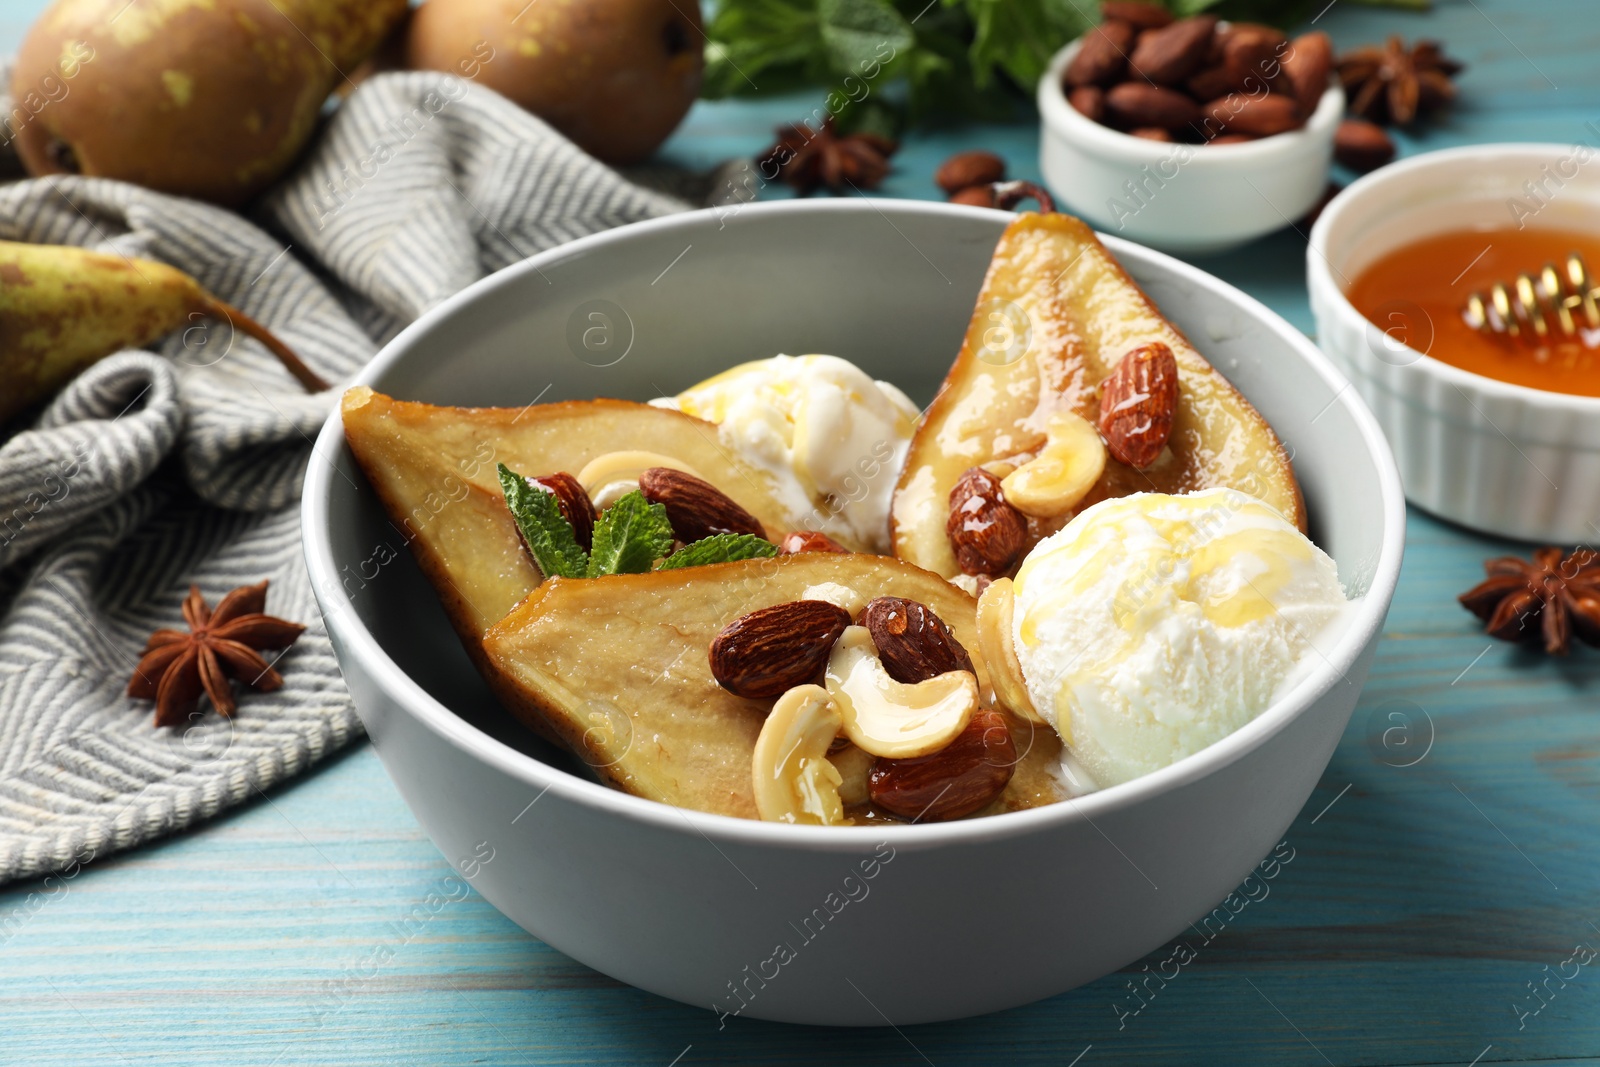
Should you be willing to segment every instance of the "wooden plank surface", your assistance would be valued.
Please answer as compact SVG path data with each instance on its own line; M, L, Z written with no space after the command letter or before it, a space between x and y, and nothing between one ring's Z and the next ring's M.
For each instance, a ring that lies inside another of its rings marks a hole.
M1351 1064L1600 1063L1600 962L1577 966L1576 946L1600 950L1600 655L1586 649L1559 663L1487 640L1452 598L1477 580L1481 559L1506 547L1413 513L1402 582L1367 690L1326 776L1288 835L1295 859L1215 940L1191 939L1199 955L1140 1009L1127 987L1144 963L1069 994L989 1018L905 1030L825 1031L716 1017L621 986L544 946L455 884L365 744L233 814L158 846L93 864L75 878L0 889L0 1063L417 1064L972 1063L1080 1064L1219 1063ZM1442 0L1427 18L1371 10L1338 1L1320 20L1343 46L1398 33L1440 37L1469 62L1463 107L1405 149L1497 140L1597 141L1584 123L1600 119L1600 28L1593 0ZM669 148L676 159L705 164L760 148L774 123L810 111L812 99L700 106ZM1309 330L1300 237L1285 232L1230 255L1200 261ZM1019 126L956 130L909 141L886 195L932 197L931 171L951 150L982 145L1006 154L1019 176L1037 177L1035 130ZM37 0L0 0L0 54L11 49L38 5ZM413 910L433 893L449 899L419 920Z

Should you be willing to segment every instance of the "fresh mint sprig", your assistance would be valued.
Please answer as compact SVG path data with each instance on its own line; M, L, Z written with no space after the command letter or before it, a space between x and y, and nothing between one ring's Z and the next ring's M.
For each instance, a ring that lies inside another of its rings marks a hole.
M649 572L654 561L668 554L675 540L664 505L650 503L640 491L636 490L621 497L601 514L595 526L586 577L597 577L612 574Z
M718 563L777 556L777 547L768 540L748 534L722 533L706 537L686 546L660 563L657 570L667 570Z
M531 485L528 479L499 463L498 474L508 507L529 550L545 577L575 578L584 576L591 561L577 541L573 528L562 514L555 494Z
M767 540L747 534L720 533L698 540L672 554L675 539L664 505L650 503L640 491L629 492L601 513L594 527L591 551L587 552L578 544L573 527L562 513L556 495L539 487L501 463L497 470L508 507L533 558L546 577L576 578L647 572L660 560L655 569L664 570L775 556L778 548Z

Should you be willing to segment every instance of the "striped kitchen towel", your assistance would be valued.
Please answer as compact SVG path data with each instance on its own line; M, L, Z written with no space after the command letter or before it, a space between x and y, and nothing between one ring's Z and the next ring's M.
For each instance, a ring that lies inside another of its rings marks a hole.
M312 443L340 390L308 396L261 347L214 322L198 321L153 351L124 351L87 370L31 424L0 444L0 882L47 872L168 834L252 797L361 735L314 601L301 557L298 498ZM0 239L75 245L171 263L273 330L329 382L348 380L388 338L426 309L491 271L584 234L682 209L685 203L622 178L506 99L466 81L426 72L381 75L363 84L335 111L306 160L256 207L251 217L107 180L61 177L0 183ZM123 693L146 636L156 627L181 627L180 602L192 583L210 599L262 577L271 579L266 611L311 626L278 663L283 689L245 696L233 721L207 713L186 729L154 728L151 705Z

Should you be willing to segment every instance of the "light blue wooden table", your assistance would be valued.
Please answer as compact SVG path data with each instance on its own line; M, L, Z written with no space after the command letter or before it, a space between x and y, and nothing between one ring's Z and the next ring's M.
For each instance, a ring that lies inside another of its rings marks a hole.
M976 1020L897 1031L822 1031L736 1019L719 1032L715 1016L621 986L532 939L473 894L450 902L426 923L406 922L415 904L456 884L364 744L255 803L178 838L94 865L48 896L37 883L0 890L0 916L23 915L0 940L0 1064L168 1063L233 1064L819 1063L1076 1065L1179 1063L1391 1064L1600 1063L1600 959L1579 968L1574 947L1600 948L1600 656L1587 648L1559 663L1486 639L1453 597L1478 579L1480 559L1507 547L1413 514L1404 573L1376 665L1351 727L1316 792L1287 835L1295 859L1176 979L1119 1029L1117 1006L1132 1007L1123 973L1034 1006ZM1461 108L1406 151L1488 140L1595 141L1585 122L1600 119L1600 6L1592 0L1445 0L1426 18L1364 9L1336 1L1320 21L1344 47L1397 33L1438 36L1470 63ZM813 100L699 107L668 148L676 159L703 164L762 148L773 124L809 111ZM1300 236L1287 232L1201 265L1242 286L1309 331ZM908 142L884 194L933 197L930 172L953 149L983 145L1002 152L1020 176L1037 177L1035 130L1025 126L957 130ZM14 48L38 0L0 0L0 52ZM393 949L392 961L372 971L364 963L379 945Z

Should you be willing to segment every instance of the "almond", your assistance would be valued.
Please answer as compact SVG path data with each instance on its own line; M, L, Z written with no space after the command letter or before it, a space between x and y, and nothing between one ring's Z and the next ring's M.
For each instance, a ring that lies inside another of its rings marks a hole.
M1294 38L1282 60L1284 80L1291 95L1297 102L1303 115L1309 116L1316 108L1327 87L1333 64L1333 49L1331 38L1324 32L1316 31Z
M1165 143L1174 143L1174 136L1166 130L1158 127L1143 127L1134 129L1128 131L1129 136L1136 138Z
M1178 91L1140 82L1128 82L1109 89L1105 97L1107 118L1116 124L1128 129L1157 128L1172 132L1180 132L1199 123L1201 116L1199 106L1186 95Z
M1161 85L1178 85L1194 73L1206 59L1214 37L1217 20L1215 16L1201 15L1176 21L1162 28L1148 30L1141 34L1128 61L1129 65L1137 75Z
M592 500L577 478L566 472L557 473L530 478L529 482L543 488L555 496L561 513L574 530L577 542L587 551L592 547L592 532L597 516Z
M760 522L741 506L708 482L688 473L663 467L646 469L639 477L639 487L648 501L664 505L674 533L681 542L688 543L719 533L749 534L764 538L766 534Z
M1115 20L1125 22L1138 29L1159 29L1172 23L1175 17L1168 9L1157 3L1134 0L1105 0L1101 5L1101 14L1104 20Z
M963 205L993 208L997 206L995 187L991 185L978 185L963 189L949 196L948 202Z
M912 684L952 671L960 670L976 674L971 658L947 625L934 611L921 603L904 597L880 596L869 602L862 615L862 624L867 627L887 673L896 681Z
M890 813L916 821L933 822L962 818L984 808L1000 796L1011 779L1018 756L1005 717L995 711L983 707L973 714L966 727L946 747L931 755L913 758L876 760L867 780L871 802Z
M1286 43L1283 33L1267 27L1244 26L1234 28L1225 38L1222 49L1223 66L1228 71L1234 82L1230 90L1266 91L1271 81L1282 72L1279 57ZM1222 93L1204 94L1203 99L1212 99Z
M1185 85L1186 90L1195 98L1201 100L1213 100L1244 88L1243 80L1235 76L1234 72L1226 65L1220 61L1215 65L1205 67L1189 78Z
M1006 173L1006 165L1003 159L995 153L979 150L959 152L945 160L935 173L934 182L948 195L975 185L985 185L1004 180Z
M1258 94L1232 93L1207 105L1205 111L1205 127L1208 133L1241 133L1256 137L1264 137L1286 132L1300 126L1304 120L1299 107L1292 97L1273 94Z
M1027 520L1022 513L1005 501L999 477L975 466L964 473L950 492L947 535L961 571L967 574L1004 574L1027 545Z
M1068 101L1071 106L1085 116L1096 122L1102 121L1105 115L1104 90L1097 86L1081 86L1071 90L1068 94Z
M1159 457L1170 436L1178 398L1178 375L1174 354L1165 343L1156 342L1140 346L1126 353L1111 376L1106 379L1101 396L1099 427L1111 456L1120 462L1139 469L1147 468Z
M850 551L825 534L817 531L801 530L785 534L777 543L779 554L795 554L803 552L817 552L846 553Z
M1360 173L1368 172L1386 164L1394 158L1396 149L1393 141L1383 129L1375 124L1361 119L1345 119L1338 125L1334 140L1334 157L1341 164Z
M1126 70L1128 53L1133 44L1135 32L1133 26L1121 21L1107 21L1083 35L1080 47L1063 74L1063 84L1068 89L1089 85L1108 85L1119 79Z
M848 613L837 605L819 600L801 600L771 606L740 617L720 631L710 644L709 659L712 676L722 688L738 696L756 699L772 699L794 687L816 681L820 677L836 640L852 622Z

